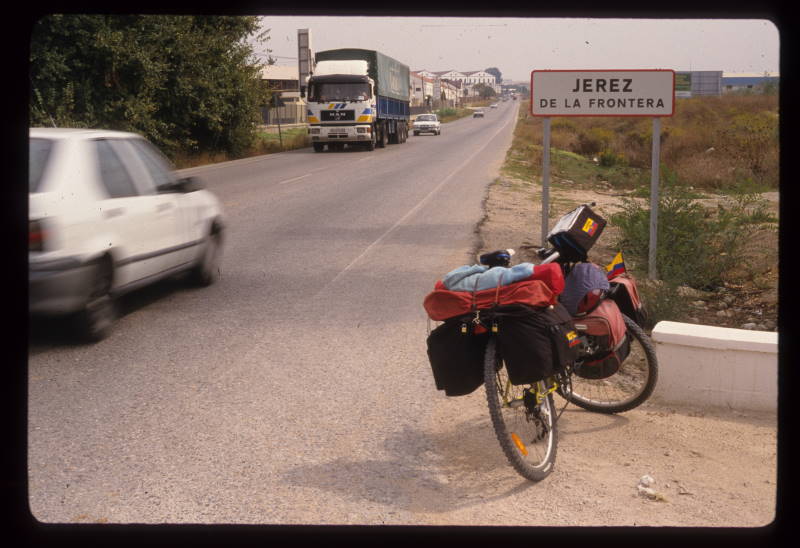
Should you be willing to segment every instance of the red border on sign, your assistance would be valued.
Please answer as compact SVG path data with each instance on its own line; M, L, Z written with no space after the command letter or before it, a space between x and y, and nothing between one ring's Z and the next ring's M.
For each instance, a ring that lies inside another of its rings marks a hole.
M529 108L531 116L543 118L546 117L669 117L674 115L675 105L675 70L671 69L587 69L583 70L579 69L544 69L540 70L534 70L531 72L530 103ZM651 114L549 114L535 114L533 111L533 92L534 88L533 84L533 80L535 72L672 72L672 111L668 114L661 114L657 115Z

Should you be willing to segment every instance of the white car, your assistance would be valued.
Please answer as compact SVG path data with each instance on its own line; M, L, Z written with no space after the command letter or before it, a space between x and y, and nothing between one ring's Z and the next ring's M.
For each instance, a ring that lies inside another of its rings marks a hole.
M498 104L496 103L492 103L494 104L491 104L490 108L495 109L493 108L498 108Z
M422 133L432 133L437 136L441 134L440 122L436 114L420 114L415 118L413 125L413 132L416 137Z
M200 285L209 285L218 278L224 231L222 210L219 201L194 177L178 178L173 167L154 145L137 134L102 130L54 128L30 128L29 134L29 311L31 316L75 315L83 338L95 342L106 336L115 318L114 299L121 294L178 273L189 273L191 280Z

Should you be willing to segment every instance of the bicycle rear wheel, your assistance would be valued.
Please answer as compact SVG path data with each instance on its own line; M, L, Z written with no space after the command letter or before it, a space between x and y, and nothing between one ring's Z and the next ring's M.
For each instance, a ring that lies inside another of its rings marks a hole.
M559 387L558 393L568 401L590 411L605 413L619 413L635 408L645 401L652 393L656 384L658 373L656 354L652 341L632 319L623 315L630 341L630 352L615 374L603 379L585 379L574 373L571 377L571 391L565 389L563 385Z
M501 448L514 469L522 476L532 481L541 481L553 471L557 448L557 437L555 405L552 393L545 393L544 389L539 391L541 401L536 404L536 386L515 386L510 383L505 365L498 353L495 340L491 339L487 344L484 368L484 376L486 393L491 420ZM544 388L544 383L539 384Z

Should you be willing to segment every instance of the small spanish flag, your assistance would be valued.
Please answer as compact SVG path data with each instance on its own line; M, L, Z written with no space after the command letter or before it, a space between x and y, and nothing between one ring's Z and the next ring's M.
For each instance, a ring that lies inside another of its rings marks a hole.
M607 279L610 280L623 273L627 271L626 270L621 250L616 255L610 264L606 266L607 275Z

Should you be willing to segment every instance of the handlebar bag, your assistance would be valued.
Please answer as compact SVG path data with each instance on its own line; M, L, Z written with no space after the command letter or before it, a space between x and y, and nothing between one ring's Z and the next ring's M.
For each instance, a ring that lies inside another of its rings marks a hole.
M536 308L520 305L499 306L491 312L491 318L496 322L498 347L500 355L505 362L510 382L515 385L531 384L563 371L567 364L574 362L578 355L579 340L571 316L560 303L551 306Z
M571 262L586 260L587 254L599 238L605 226L607 221L587 206L582 205L561 217L553 228L548 234L547 241L557 249L562 258Z
M452 397L470 394L484 383L483 368L486 346L489 336L485 328L481 334L473 330L463 333L461 327L470 325L468 317L450 319L432 330L427 340L427 350L436 388L445 392L446 396Z

